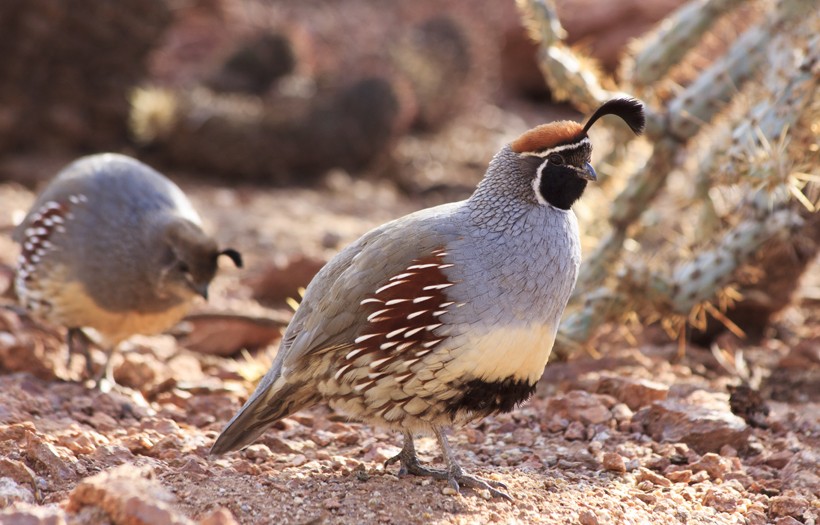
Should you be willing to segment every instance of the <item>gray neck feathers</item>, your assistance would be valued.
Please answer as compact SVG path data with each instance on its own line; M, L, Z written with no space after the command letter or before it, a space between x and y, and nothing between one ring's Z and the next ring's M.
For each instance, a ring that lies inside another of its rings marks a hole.
M536 200L532 183L534 174L523 171L517 155L507 145L494 156L483 179L467 202L471 220L483 229L491 231L503 231L509 229L520 222L525 214L542 207Z

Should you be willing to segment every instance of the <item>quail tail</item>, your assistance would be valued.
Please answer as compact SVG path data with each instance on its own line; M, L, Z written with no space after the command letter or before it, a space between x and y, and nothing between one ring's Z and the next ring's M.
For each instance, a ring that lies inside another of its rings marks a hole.
M267 387L256 391L240 410L229 422L219 435L209 452L210 455L219 455L246 447L257 439L268 428L278 420L291 414L316 402L315 394L309 394L303 384L288 383L280 378Z
M500 497L512 502L512 497L506 492L507 486L500 482L489 480L466 474L456 460L444 433L441 429L435 429L435 433L447 464L447 469L431 469L421 465L416 454L413 437L410 432L405 432L403 448L399 454L385 461L385 468L395 462L400 462L400 468L398 474L401 477L409 474L417 476L428 476L436 479L447 480L449 484L456 492L460 492L460 487L464 486L479 490L486 490L494 497Z

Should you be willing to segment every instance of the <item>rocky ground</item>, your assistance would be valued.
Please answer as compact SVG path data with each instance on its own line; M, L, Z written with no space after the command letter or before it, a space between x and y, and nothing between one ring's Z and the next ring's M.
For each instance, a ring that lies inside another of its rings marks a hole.
M182 184L221 241L245 252L246 270L223 269L213 288L211 303L198 306L198 316L171 335L133 338L117 358L115 376L122 387L104 394L79 384L85 366L78 355L68 363L60 332L24 317L16 308L10 283L16 248L10 240L10 227L31 202L32 192L14 183L0 183L0 458L0 523L50 524L415 523L627 523L814 524L820 522L820 372L820 266L809 272L796 300L759 344L722 338L714 351L690 346L681 358L678 345L649 330L627 343L613 331L594 343L600 358L584 355L549 366L536 396L518 410L451 433L451 442L466 470L506 483L515 500L508 503L468 489L456 496L443 482L399 477L382 463L399 451L400 436L349 420L321 405L285 419L246 450L215 459L206 455L219 430L247 397L275 351L280 327L291 315L285 302L321 263L370 227L441 199L457 197L460 189L413 199L402 196L390 183L355 179L334 172L316 190L213 187L182 178ZM741 368L764 380L759 391L738 390L729 404ZM424 460L441 461L433 438L417 442ZM478 173L475 161L461 166L464 173ZM408 142L399 147L410 150L421 145Z

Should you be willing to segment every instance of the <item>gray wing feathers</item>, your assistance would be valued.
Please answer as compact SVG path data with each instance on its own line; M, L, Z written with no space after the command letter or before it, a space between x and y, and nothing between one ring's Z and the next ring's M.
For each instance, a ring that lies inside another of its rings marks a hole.
M441 227L458 221L425 220L452 212L459 203L453 203L407 216L372 230L337 255L320 271L307 288L302 302L284 335L278 353L270 369L246 403L227 425L211 450L211 454L218 454L243 447L255 440L272 423L318 400L318 393L310 382L311 360L318 352L332 348L344 348L351 344L359 327L364 320L363 311L356 307L367 294L372 293L388 278L401 272L415 259L447 243L454 233ZM432 221L439 227L431 228Z

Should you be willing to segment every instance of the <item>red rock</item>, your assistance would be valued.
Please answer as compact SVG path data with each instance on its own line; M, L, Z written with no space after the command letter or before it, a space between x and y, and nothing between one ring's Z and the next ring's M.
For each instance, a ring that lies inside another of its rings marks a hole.
M602 464L605 469L609 471L617 472L622 473L626 472L626 467L623 458L620 454L613 452L606 452L603 456Z
M693 474L691 470L682 470L678 471L673 471L665 473L665 477L671 481L675 483L688 483L690 480Z
M600 380L596 390L597 394L604 394L612 396L619 401L625 404L634 411L651 404L656 401L666 400L669 388L665 385L644 379L624 377L605 377Z
M796 519L790 516L778 517L774 522L775 525L802 525L802 523Z
M33 423L27 421L25 422L0 426L0 441L8 441L6 440L20 441L26 437L27 432L35 433L36 429Z
M4 508L8 507L12 504L17 502L34 503L34 495L31 489L19 484L14 480L8 477L0 477L0 508Z
M791 489L798 489L802 488L814 491L820 486L820 472L817 467L820 463L820 450L814 449L807 449L796 452L784 467L781 473L784 488Z
M732 470L732 464L731 460L713 453L707 453L698 461L689 465L689 467L693 472L704 471L713 479L723 479L726 474Z
M643 481L647 481L655 485L663 487L671 487L672 482L665 477L655 472L650 470L643 467L639 467L636 477L636 481L640 482Z
M34 490L39 499L39 493L37 489L37 482L35 473L26 465L19 461L7 458L0 457L0 477L10 478L19 484L28 485Z
M549 399L547 406L546 412L552 418L558 418L565 419L569 421L577 421L585 425L598 424L608 422L612 417L611 412L603 402L600 397L580 390L575 390L567 393L567 394Z
M765 464L766 464L778 470L784 468L792 457L794 456L794 452L786 450L782 451L774 452L765 459Z
M797 518L801 517L808 510L810 503L806 498L800 496L788 495L781 495L770 499L769 513L770 517L776 517L789 516Z
M701 453L716 452L725 445L729 445L738 450L745 449L751 430L742 419L728 412L668 400L655 403L637 412L632 419L633 423L639 423L647 434L657 441L685 443Z
M593 511L588 509L585 509L581 511L580 510L578 520L580 525L598 525L599 523L597 516Z
M199 521L199 525L239 525L239 523L228 509L222 507L205 516Z
M724 490L717 488L709 488L703 498L703 504L711 507L720 512L731 513L735 512L739 505L739 499L737 494L733 494L732 491Z
M747 525L765 525L768 523L768 519L764 513L757 510L750 510L746 515L746 521Z
M85 507L96 507L102 509L111 519L113 523L124 525L152 525L156 524L181 525L192 525L193 522L178 512L174 507L175 498L155 479L151 468L123 465L110 470L102 472L80 482L70 494L66 508L71 513L76 513Z
M282 257L277 258L274 263L262 268L253 275L246 278L246 284L250 286L253 291L254 298L266 304L281 305L289 298L299 299L299 287L305 287L319 270L324 266L325 261L299 254L290 258Z
M572 421L567 428L564 434L565 439L570 440L581 440L585 439L586 435L586 428L583 424L578 421Z
M0 511L0 523L12 525L66 525L65 511L54 505L42 506L38 505L17 503L13 508Z
M264 461L273 456L273 452L271 450L266 444L256 443L251 445L244 449L244 453L247 459L251 460L255 460Z
M77 475L73 467L77 461L75 457L71 454L69 450L63 447L57 447L52 444L41 440L36 434L29 434L26 445L26 452L28 457L43 467L53 477L60 480L68 481L76 479Z

